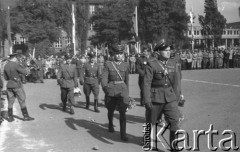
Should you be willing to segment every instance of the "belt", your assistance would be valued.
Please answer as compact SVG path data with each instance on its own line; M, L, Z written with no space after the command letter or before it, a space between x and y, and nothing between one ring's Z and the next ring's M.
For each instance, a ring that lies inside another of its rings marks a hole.
M114 84L121 84L125 82L123 81L109 81L112 82Z
M84 77L86 78L90 78L97 79L97 77Z
M159 85L151 86L151 88L165 88L163 87L167 88L172 86L168 84L166 85Z
M65 79L64 77L64 80L73 80L73 78Z

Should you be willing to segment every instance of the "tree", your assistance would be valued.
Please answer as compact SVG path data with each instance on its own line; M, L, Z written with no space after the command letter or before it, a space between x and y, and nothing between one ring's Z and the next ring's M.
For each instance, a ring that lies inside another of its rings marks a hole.
M218 1L209 0L205 0L205 7L204 5L205 11L204 9L205 17L199 14L199 22L202 28L202 34L205 36L206 40L209 39L213 39L215 45L217 46L221 44L221 37L226 24L226 20L222 14L218 11L217 2Z
M168 42L173 43L177 43L181 41L185 38L184 33L188 30L187 23L189 19L189 18L185 11L185 3L181 0L139 0L139 31L141 39L145 41L150 43L158 41L158 40L163 38L167 40Z
M28 39L28 44L29 48L36 48L36 53L39 54L49 54L50 52L49 48L51 48L54 41L55 43L58 39L60 34L60 30L57 25L55 21L55 18L54 13L52 8L55 4L53 3L57 1L47 0L42 1L36 0L20 0L17 4L17 6L12 10L11 14L12 32L15 33L20 33L20 34Z
M95 45L100 44L106 43L110 44L121 41L122 40L129 39L131 36L131 29L133 24L132 21L132 17L134 10L135 5L136 7L136 2L131 0L112 0L110 1L105 1L107 2L103 4L103 7L101 7L97 8L95 14L91 17L90 22L95 24L94 25L94 31L97 33L91 37L90 36L91 43Z

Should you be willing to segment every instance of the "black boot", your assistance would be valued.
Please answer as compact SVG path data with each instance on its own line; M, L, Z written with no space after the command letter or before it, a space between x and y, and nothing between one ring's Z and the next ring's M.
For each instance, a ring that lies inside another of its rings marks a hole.
M13 109L12 108L8 108L8 120L9 122L13 122L14 121L13 114Z
M108 128L109 132L113 133L114 131L115 133L113 122L113 113L110 113L108 112L109 125Z
M62 110L62 111L66 112L66 103L63 103Z
M121 140L126 141L128 141L128 138L126 134L126 119L120 119L120 130Z
M95 99L94 102L94 111L99 113L100 112L98 108L98 99Z
M90 99L89 96L86 96L86 109L90 109L89 108Z
M74 115L73 114L75 113L73 108L74 107L70 106L70 114Z
M35 119L31 117L30 117L28 113L26 106L25 108L20 109L22 110L23 118L24 116L23 121L31 121Z
M178 150L178 148L175 142L174 144L173 142L176 138L177 139L176 131L170 131L170 144L171 152L177 152Z

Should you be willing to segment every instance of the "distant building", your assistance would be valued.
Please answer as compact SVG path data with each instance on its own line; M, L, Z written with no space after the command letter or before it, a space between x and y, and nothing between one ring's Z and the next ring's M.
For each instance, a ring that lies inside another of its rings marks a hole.
M227 24L225 29L223 30L222 37L221 45L224 45L225 47L240 46L240 22L235 22L233 23L229 23ZM206 38L202 35L201 28L200 26L194 26L193 28L193 32L194 44L197 45L206 44ZM188 36L191 40L192 38L192 34L191 27L190 26L188 32ZM207 40L210 41L210 44L214 45L213 42L213 41L211 38Z

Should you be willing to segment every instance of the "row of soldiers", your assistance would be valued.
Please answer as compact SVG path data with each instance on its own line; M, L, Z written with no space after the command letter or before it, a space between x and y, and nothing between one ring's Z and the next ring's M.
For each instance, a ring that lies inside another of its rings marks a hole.
M62 109L64 112L69 111L70 114L74 114L73 106L77 106L74 101L74 88L78 86L77 72L78 73L80 74L79 83L83 85L83 89L86 99L86 109L89 109L90 100L89 99L90 93L93 92L94 96L94 112L100 112L98 108L98 99L100 83L105 95L105 105L108 111L107 117L109 122L108 127L109 132L113 133L115 131L113 123L113 116L115 109L118 109L120 116L120 136L122 141L128 141L128 138L126 134L126 112L130 103L129 92L129 64L124 61L124 47L118 44L114 44L111 53L112 56L111 60L106 61L101 72L99 64L96 63L96 55L92 52L89 53L89 62L85 63L80 71L78 72L75 64L71 64L72 58L68 56L65 57L66 62L60 66L57 77L57 81L61 89ZM154 56L151 56L151 50L147 47L144 46L142 56L137 59L137 71L139 74L139 85L141 92L141 105L146 107L146 123L153 125L156 125L161 119L163 113L166 121L170 124L170 141L173 142L177 137L176 131L179 129L179 124L180 112L178 108L179 102L184 100L181 91L181 67L173 55L171 58L171 53L172 47L163 41L161 41L154 47ZM176 150L176 144L171 144L172 151ZM67 104L68 100L70 105L67 109Z
M180 62L181 60L182 70L200 69L204 69L223 68L239 68L240 66L240 50L236 49L215 50L209 50L211 51L203 50L198 50L196 49L191 52L192 51L184 51L186 50L180 51L179 58Z

